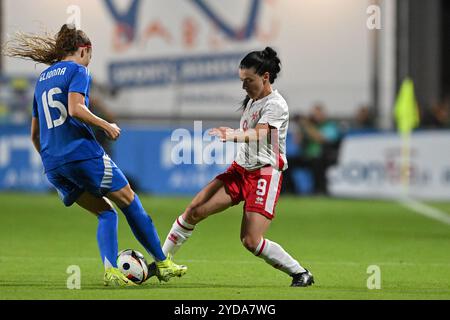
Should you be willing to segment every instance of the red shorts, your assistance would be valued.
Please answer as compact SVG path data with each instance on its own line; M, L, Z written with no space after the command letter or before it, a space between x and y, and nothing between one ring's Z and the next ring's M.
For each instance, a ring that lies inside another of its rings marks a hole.
M269 166L253 171L246 170L234 161L227 171L217 176L216 179L220 180L224 183L226 191L232 197L233 205L237 205L240 201L245 201L244 208L244 212L255 212L263 215L272 220L275 214L275 207L277 203L281 189L282 179L282 172Z

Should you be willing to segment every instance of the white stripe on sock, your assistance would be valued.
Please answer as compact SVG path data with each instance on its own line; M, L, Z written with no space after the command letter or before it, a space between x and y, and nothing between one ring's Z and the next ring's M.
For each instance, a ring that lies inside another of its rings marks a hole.
M183 226L189 229L194 229L195 227L195 225L192 225L188 223L183 219L182 215L181 214L178 218L179 223Z
M255 251L254 250L254 255L258 255L259 251L260 253L261 248L264 243L264 238L261 238L261 239Z

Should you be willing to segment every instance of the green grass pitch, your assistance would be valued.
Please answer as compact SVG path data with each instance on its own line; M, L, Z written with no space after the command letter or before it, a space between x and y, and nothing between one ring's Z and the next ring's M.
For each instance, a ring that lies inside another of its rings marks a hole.
M0 194L0 299L148 299L152 300L175 299L228 299L296 300L301 299L450 299L450 226L421 216L401 206L395 202L342 200L322 198L281 198L277 207L277 215L266 237L279 243L303 265L313 271L317 284L308 288L291 288L289 277L246 251L240 242L239 236L242 211L242 204L209 218L198 225L192 237L180 250L175 258L176 262L188 265L189 269L185 277L161 284L154 278L139 287L122 289L103 287L103 271L96 243L96 218L78 207L64 208L56 195ZM142 202L156 224L162 242L176 217L180 215L190 198L141 197ZM121 212L119 218L119 249L132 248L145 252L134 238ZM68 290L66 284L68 277L67 268L72 265L79 266L81 271L81 290ZM381 273L381 289L367 289L367 280L372 275L366 271L370 265L379 266ZM437 208L450 213L450 203L430 203Z

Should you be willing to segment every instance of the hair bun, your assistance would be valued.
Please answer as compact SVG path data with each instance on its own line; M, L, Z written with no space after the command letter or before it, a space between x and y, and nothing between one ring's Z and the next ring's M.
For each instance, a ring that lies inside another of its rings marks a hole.
M68 23L63 26L67 29L73 30L77 30L75 23Z
M74 24L64 24L61 28L57 35L57 38L70 36L75 37L76 37L77 30L76 29Z
M270 47L266 47L263 51L263 54L266 58L271 60L275 58L276 56L277 58L277 52Z

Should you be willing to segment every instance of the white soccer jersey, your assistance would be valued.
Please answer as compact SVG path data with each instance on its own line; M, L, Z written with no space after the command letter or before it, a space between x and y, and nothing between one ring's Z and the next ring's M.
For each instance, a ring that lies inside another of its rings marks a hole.
M256 142L242 143L238 148L238 152L235 161L241 166L250 171L258 169L269 164L276 169L283 171L287 169L286 148L286 141L289 119L288 105L284 99L276 89L272 93L262 99L256 101L250 100L247 105L243 113L240 123L240 130L254 129L257 124L269 124L269 126L275 128L269 133L272 142L268 143L264 141Z

